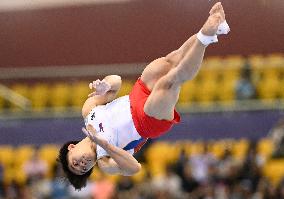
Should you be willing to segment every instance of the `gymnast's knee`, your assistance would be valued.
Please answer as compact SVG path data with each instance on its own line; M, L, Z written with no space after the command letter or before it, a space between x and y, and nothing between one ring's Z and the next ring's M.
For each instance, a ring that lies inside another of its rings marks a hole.
M180 52L178 50L174 50L176 51L173 51L166 56L165 59L172 67L176 67L178 64L181 58Z
M178 72L176 68L174 68L170 70L167 75L166 75L158 81L160 82L158 83L160 88L165 89L170 89L178 87L182 84L182 82L178 74Z

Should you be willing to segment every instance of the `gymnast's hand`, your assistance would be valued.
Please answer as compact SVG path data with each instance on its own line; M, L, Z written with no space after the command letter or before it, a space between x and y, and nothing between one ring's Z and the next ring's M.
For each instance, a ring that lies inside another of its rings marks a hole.
M94 89L94 92L93 92L87 96L90 97L98 95L104 95L111 89L111 85L105 80L101 80L97 79L99 80L93 81L93 82L89 84L89 88L92 89Z
M82 130L85 135L91 140L102 147L102 148L106 148L107 147L109 143L103 138L98 134L92 125L88 124L87 127L87 129L83 127Z

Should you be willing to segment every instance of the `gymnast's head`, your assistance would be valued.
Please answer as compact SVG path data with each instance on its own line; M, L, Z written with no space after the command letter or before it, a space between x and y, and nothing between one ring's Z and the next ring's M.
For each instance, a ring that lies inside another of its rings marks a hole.
M61 164L64 172L69 182L73 185L76 190L80 190L82 188L86 186L87 180L88 178L91 174L94 166L96 162L96 145L92 142L91 142L89 138L86 138L80 141L70 141L64 144L61 148L59 152L58 159L57 159Z

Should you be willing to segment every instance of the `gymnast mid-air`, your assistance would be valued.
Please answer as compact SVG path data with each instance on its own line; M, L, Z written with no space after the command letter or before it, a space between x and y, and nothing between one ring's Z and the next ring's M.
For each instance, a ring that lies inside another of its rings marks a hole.
M141 164L132 156L146 142L148 138L156 138L163 135L170 130L172 126L180 121L180 116L175 108L179 95L182 84L194 78L200 69L206 47L210 44L218 42L218 35L227 34L230 30L225 18L224 9L219 1L211 9L207 20L198 33L190 37L181 47L165 56L155 60L146 66L140 77L136 82L132 90L129 95L117 98L115 98L121 86L122 81L120 76L114 75L107 76L102 80L96 80L89 85L93 92L86 101L82 109L82 113L87 127L82 129L87 137L79 141L70 141L64 144L60 150L58 158L69 181L76 189L80 189L86 185L87 180L96 164L102 171L110 174L133 175L141 170Z

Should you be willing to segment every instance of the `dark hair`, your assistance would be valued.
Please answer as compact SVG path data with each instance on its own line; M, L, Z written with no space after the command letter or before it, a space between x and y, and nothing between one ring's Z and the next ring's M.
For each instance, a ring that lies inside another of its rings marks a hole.
M82 175L77 175L73 173L73 172L69 170L67 157L69 150L68 151L68 146L71 144L76 144L80 142L78 141L70 141L66 143L61 147L57 160L57 161L61 163L62 167L67 179L69 180L70 184L72 184L76 190L80 190L82 188L86 186L87 180L90 175L91 175L93 169L92 167L89 171Z

